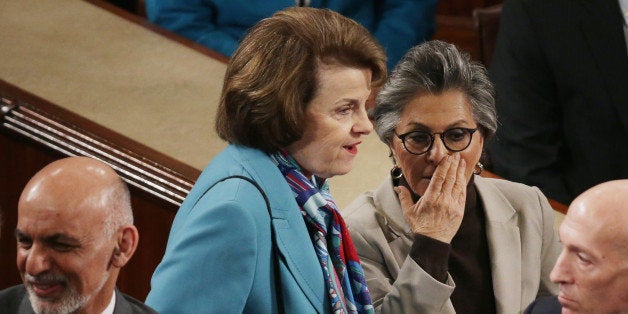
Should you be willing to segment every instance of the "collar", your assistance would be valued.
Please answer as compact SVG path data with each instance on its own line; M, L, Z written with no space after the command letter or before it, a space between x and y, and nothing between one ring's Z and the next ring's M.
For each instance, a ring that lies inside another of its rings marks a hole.
M116 297L115 290L112 292L112 296L110 301L107 307L103 310L102 314L113 314L115 306L116 301Z

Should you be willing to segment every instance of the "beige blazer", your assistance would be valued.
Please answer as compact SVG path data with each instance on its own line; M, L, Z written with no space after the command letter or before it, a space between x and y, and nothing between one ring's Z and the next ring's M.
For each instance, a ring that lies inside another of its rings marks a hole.
M561 250L554 228L554 213L543 194L536 188L504 180L491 179L475 176L474 183L486 213L486 228L497 313L520 313L537 297L557 293L557 288L549 279L549 274ZM444 284L429 275L408 255L413 237L410 226L404 217L389 176L375 191L362 194L342 211L364 268L367 284L377 311L383 313L455 313L450 298L455 286L450 275Z

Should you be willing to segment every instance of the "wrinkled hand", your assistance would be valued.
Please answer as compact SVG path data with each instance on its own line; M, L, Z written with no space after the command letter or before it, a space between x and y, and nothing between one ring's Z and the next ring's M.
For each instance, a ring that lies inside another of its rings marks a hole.
M466 164L464 159L461 159L459 152L444 158L438 165L424 194L415 205L408 189L402 186L394 188L399 198L404 215L409 222L414 233L424 235L449 244L460 226L463 217L466 198L466 187L467 183L465 175Z

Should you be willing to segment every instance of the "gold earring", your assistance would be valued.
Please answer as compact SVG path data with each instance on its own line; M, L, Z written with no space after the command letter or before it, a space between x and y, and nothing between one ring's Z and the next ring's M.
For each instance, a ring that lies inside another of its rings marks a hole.
M480 162L478 162L475 166L473 172L474 174L479 175L483 172L484 168L483 164Z

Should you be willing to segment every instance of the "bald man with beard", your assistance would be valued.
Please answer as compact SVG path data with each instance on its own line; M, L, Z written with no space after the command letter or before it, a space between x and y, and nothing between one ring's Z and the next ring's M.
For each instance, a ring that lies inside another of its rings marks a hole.
M17 265L24 284L0 291L0 307L2 313L156 313L151 308L116 289L116 281L120 270L130 259L137 248L139 237L137 229L133 224L133 216L128 188L115 171L103 162L84 157L70 157L53 162L34 175L22 192L18 205L18 221L15 233L17 241Z
M527 309L525 313L594 313L598 314L615 313L628 313L628 180L616 180L600 184L584 192L573 201L559 230L559 236L564 248L550 275L551 280L559 285L560 292L557 297L539 299Z

